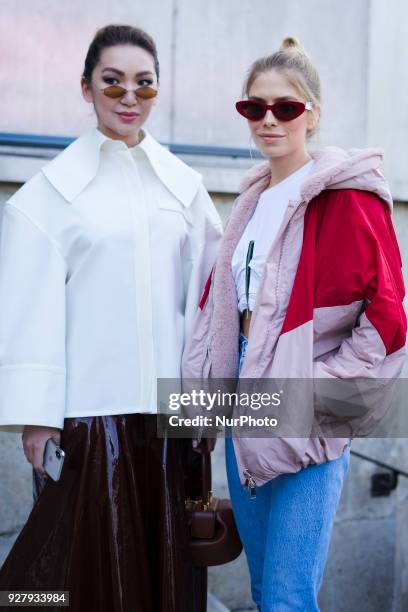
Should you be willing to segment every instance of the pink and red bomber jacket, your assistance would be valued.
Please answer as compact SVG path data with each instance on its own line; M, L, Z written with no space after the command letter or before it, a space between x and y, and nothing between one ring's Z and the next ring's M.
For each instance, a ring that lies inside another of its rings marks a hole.
M405 295L400 254L391 218L392 200L388 187L378 168L382 160L382 151L375 149L345 151L335 147L328 147L312 154L316 164L302 186L300 200L290 202L268 256L251 321L249 341L240 378L313 379L316 384L329 379L394 379L399 376L405 359L407 322L403 303ZM182 362L182 377L190 379L217 378L234 378L238 376L238 343L240 326L236 290L231 269L231 259L236 246L257 204L259 196L270 183L270 165L263 162L250 170L244 178L241 191L229 220L217 260L198 307L191 335L187 339ZM249 473L258 486L283 473L294 473L302 468L338 458L349 443L350 437L324 437L323 420L315 413L309 437L232 437L241 481L246 484ZM365 424L378 422L380 409L374 401ZM300 405L293 405L293 411L302 409Z

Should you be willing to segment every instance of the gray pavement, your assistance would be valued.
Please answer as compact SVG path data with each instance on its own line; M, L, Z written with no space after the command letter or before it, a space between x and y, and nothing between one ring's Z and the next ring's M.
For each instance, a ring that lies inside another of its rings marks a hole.
M239 607L229 608L227 607L215 597L212 593L208 593L207 608L207 612L254 612L256 609L256 607L246 608L248 607Z
M0 566L2 565L9 551L13 545L16 539L19 532L9 534L1 535L0 538Z

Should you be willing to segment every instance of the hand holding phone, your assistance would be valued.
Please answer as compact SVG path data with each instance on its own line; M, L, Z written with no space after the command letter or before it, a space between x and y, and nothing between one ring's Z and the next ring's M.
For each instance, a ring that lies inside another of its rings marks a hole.
M56 428L43 426L31 425L25 425L22 437L23 450L28 462L31 463L32 467L41 474L46 474L43 466L45 446L48 441L51 437L58 446L60 444L61 436L61 430Z
M43 466L46 473L55 481L59 480L65 456L65 452L50 438L47 442L45 448L44 455L44 459Z

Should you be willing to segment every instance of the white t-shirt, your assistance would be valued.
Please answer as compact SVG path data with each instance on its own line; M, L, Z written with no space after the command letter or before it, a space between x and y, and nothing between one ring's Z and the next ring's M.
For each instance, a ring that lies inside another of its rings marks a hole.
M307 176L313 168L315 161L311 160L277 184L265 190L261 195L254 212L246 227L242 236L235 250L232 260L232 270L237 290L239 311L241 312L247 308L252 311L254 307L257 293L266 259L270 249L279 229L289 201L299 199L301 186ZM247 305L245 282L246 276L246 259L250 241L254 241L253 255L249 266L250 270L249 300Z

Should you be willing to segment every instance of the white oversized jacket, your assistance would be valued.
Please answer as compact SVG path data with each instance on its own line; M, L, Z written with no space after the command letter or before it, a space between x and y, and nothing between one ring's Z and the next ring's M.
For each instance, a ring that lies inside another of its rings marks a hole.
M157 411L156 390L157 377L179 377L183 345L199 300L200 293L214 261L221 234L221 222L198 174L174 156L147 133L139 145L130 149L122 142L107 138L98 129L92 129L76 140L21 188L3 207L0 250L0 427L18 431L26 424L63 427L64 417L93 416Z

